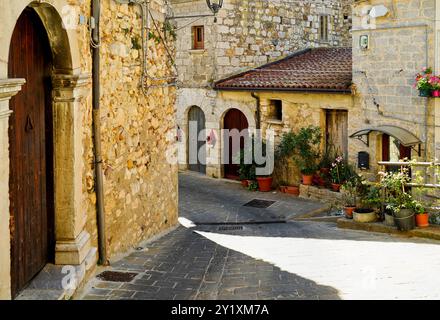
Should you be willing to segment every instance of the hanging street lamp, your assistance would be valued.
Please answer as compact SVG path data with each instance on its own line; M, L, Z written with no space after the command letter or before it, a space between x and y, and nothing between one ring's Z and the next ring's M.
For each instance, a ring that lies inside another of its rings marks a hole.
M209 8L214 14L215 18L214 17L214 22L217 22L217 18L216 15L222 7L223 3L223 0L206 0Z

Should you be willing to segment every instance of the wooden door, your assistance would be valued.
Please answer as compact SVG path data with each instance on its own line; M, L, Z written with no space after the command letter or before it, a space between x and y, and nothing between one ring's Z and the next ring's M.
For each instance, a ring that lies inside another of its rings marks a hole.
M239 165L233 163L233 159L236 157L240 150L244 148L244 137L240 137L240 143L239 150L233 143L233 136L229 135L225 135L225 139L229 139L228 148L225 152L227 152L225 155L225 159L228 159L228 163L224 165L224 172L225 178L235 180L239 178ZM231 130L236 129L241 132L249 127L248 122L246 117L240 110L236 109L230 109L226 114L224 120L224 129Z
M197 106L193 106L189 111L188 119L189 123L188 127L190 128L192 123L196 124L197 130L193 130L197 132L197 136L189 134L189 155L188 159L190 159L189 164L189 170L192 171L201 173L206 174L206 138L199 137L201 133L205 128L205 116L203 110Z
M326 141L327 145L333 145L338 155L342 155L346 160L348 155L348 112L344 110L326 110Z
M20 17L16 25L11 42L9 58L9 78L25 78L26 82L21 91L10 102L12 113L9 124L10 158L10 178L9 185L10 195L11 267L12 294L14 298L44 266L51 259L54 252L53 212L52 135L52 109L50 101L50 84L51 56L48 38L40 19L32 9L26 9Z

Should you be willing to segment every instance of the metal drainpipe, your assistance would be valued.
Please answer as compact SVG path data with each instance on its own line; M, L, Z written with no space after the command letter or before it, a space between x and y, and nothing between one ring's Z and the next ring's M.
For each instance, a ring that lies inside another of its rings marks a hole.
M92 68L93 90L93 110L92 114L93 118L93 141L94 145L95 177L96 206L97 212L98 241L99 259L99 263L102 265L108 265L109 263L107 256L107 243L106 239L104 202L103 181L102 165L101 144L100 105L100 50L99 45L94 45L92 48L92 60L93 64ZM92 0L92 16L94 20L94 27L92 33L92 39L95 44L100 44L99 26L101 5L100 0Z
M260 98L255 92L251 92L251 96L256 100L256 129L261 129L261 102Z

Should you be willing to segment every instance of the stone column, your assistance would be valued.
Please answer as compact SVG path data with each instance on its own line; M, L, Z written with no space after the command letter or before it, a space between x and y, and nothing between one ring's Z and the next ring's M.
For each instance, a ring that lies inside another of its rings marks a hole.
M9 100L21 90L21 88L25 83L25 79L8 79L4 80L0 80L0 299L11 299L11 284L10 269L11 263L10 258L10 222L9 199L9 140L8 135L9 117L12 112L9 108Z
M210 121L205 123L206 129L206 133L209 137L213 132L214 141L207 142L206 149L206 162L207 160L206 169L206 175L210 177L218 178L222 178L221 147L222 140L221 133L220 121Z
M86 213L82 205L82 184L83 162L82 139L83 135L82 116L82 103L89 90L90 75L54 75L53 79L54 149L54 183L56 246L55 251L55 263L59 265L81 265L90 254L96 256L96 249L90 247L90 234L85 231Z

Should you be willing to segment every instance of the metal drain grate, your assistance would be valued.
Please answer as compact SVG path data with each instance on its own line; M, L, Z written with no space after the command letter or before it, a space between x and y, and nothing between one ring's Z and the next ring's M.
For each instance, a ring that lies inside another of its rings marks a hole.
M117 282L129 282L133 280L138 274L138 273L123 272L113 271L105 271L98 275L97 274L97 278L104 281Z
M245 228L242 226L222 226L218 227L218 230L221 231L231 231L242 230Z
M263 200L259 199L254 199L247 203L243 206L258 208L262 208L261 209L267 208L274 204L276 201Z

